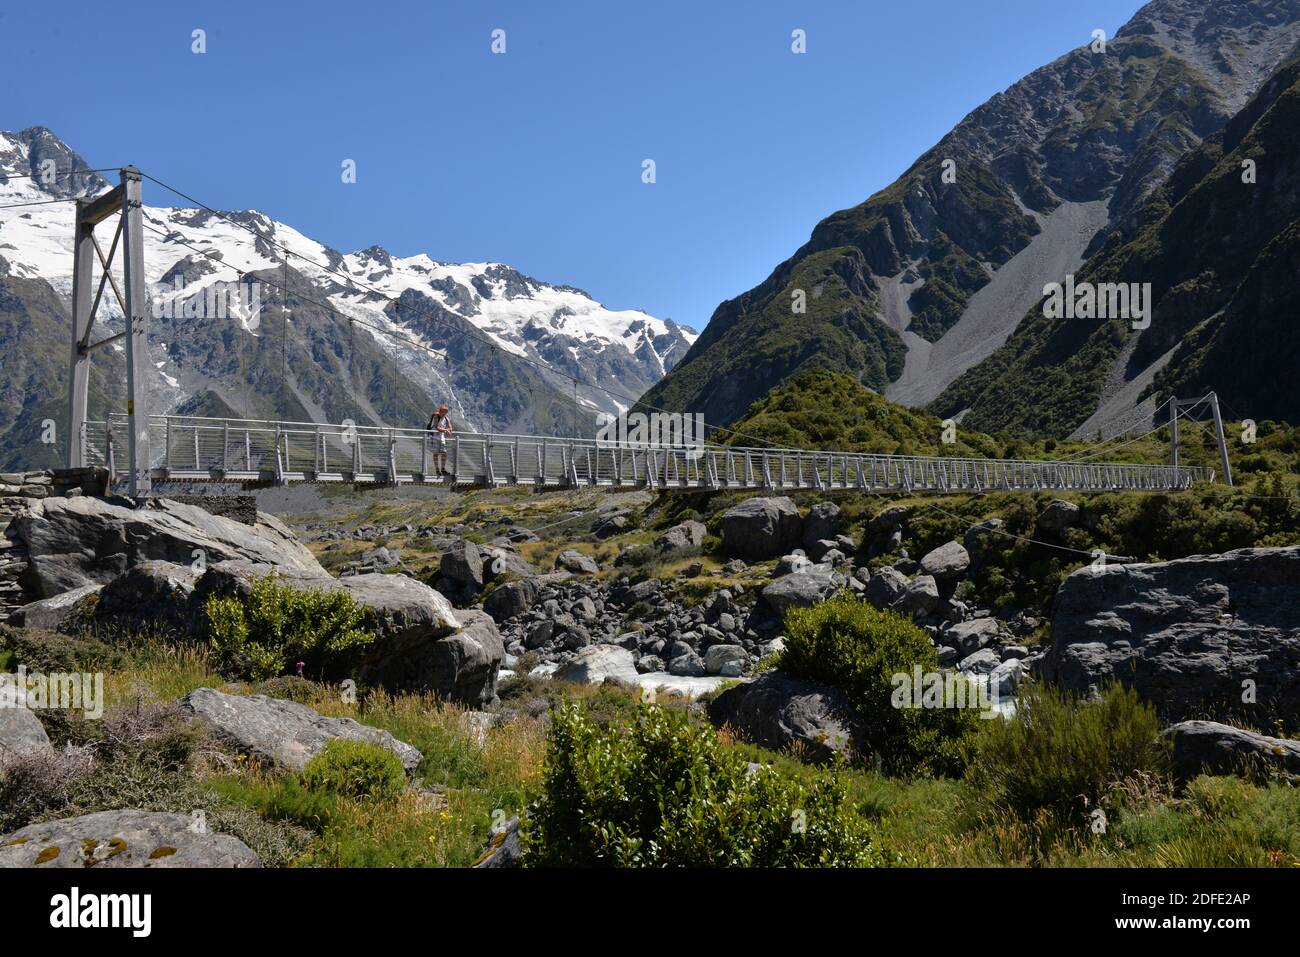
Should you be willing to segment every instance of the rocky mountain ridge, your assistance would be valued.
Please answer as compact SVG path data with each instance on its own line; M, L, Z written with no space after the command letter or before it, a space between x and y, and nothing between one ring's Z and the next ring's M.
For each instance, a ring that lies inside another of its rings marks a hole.
M705 330L678 366L643 398L647 404L704 413L710 422L730 423L765 392L805 368L822 367L853 373L863 383L906 405L924 405L1004 343L1042 293L1043 286L1079 268L1113 230L1123 227L1187 152L1224 127L1300 42L1300 1L1213 3L1202 0L1157 0L1144 6L1104 47L1084 45L1031 74L973 112L892 184L856 207L833 214L817 225L809 241L756 288L719 306Z
M178 413L422 426L433 403L446 401L462 431L589 433L595 412L617 412L672 367L696 337L692 330L637 310L608 310L578 288L541 282L500 263L444 263L423 254L402 258L377 245L345 255L256 210L215 213L200 208L147 206L145 212L146 272L154 308L151 332L153 409ZM9 357L2 370L6 405L0 427L13 437L0 452L0 461L25 467L51 464L31 438L41 420L63 417L49 400L66 376L66 302L71 290L73 206L55 201L97 194L111 185L49 130L0 133L0 205L36 203L0 211L0 336ZM103 389L103 383L122 381L120 342L96 355L91 415L121 407L120 388ZM120 308L105 295L98 320L106 336L120 330ZM146 181L146 199L158 203L170 194Z

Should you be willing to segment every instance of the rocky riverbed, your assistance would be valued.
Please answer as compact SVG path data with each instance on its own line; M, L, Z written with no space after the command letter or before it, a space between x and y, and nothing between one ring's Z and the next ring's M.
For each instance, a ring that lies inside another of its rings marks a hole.
M264 512L245 523L167 498L141 502L95 494L94 479L58 486L24 475L23 494L5 499L11 600L6 623L38 635L62 631L113 635L150 627L185 642L206 640L204 608L212 596L247 596L256 581L270 574L296 590L345 593L370 611L376 638L350 663L357 683L391 692L426 692L467 709L462 720L478 736L510 716L496 708L503 688L526 677L589 685L611 682L652 695L709 696L708 717L757 743L779 750L796 746L812 761L846 749L864 734L842 692L776 671L785 615L846 590L911 619L930 637L940 666L1011 702L1030 677L1089 696L1110 679L1130 684L1165 716L1178 774L1253 767L1296 776L1295 742L1208 719L1247 700L1278 713L1295 713L1300 672L1300 547L1249 549L1166 562L1083 566L1063 580L1049 624L1034 609L1000 610L973 605L969 586L1003 522L989 517L914 558L905 549L911 509L888 505L849 531L841 506L827 499L801 508L788 497L751 497L714 516L715 542L703 522L689 518L636 535L639 515L603 508L581 528L552 543L493 514L489 538L480 522L361 524L341 534L323 522L294 529ZM408 773L421 761L420 751L384 732L280 699L203 688L170 705L204 722L218 738L273 768L297 769L337 737L370 741L397 753ZM28 839L74 859L77 840L117 828L137 835L142 843L179 848L176 861L248 866L257 861L243 844L183 837L172 817L125 808L118 817L75 819L20 834L0 863L26 867ZM0 710L0 759L53 753L40 720L18 707ZM1036 518L1036 534L1058 537L1082 519L1079 505L1062 500L1049 503ZM319 562L339 541L360 552L331 573Z

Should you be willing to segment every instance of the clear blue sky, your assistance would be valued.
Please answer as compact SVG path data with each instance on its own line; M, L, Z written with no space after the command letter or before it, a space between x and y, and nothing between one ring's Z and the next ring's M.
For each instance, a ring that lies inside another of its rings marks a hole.
M714 2L522 0L518 2L327 0L311 4L266 0L4 3L0 7L0 56L6 79L0 129L48 126L96 167L133 163L218 208L258 208L345 252L379 243L400 256L424 251L440 261L503 261L541 279L580 286L612 308L641 308L702 329L717 304L754 286L806 239L817 220L884 187L969 111L1025 73L1088 41L1095 27L1113 34L1141 4L1136 0L839 0ZM207 32L207 54L191 54L191 30ZM794 28L807 31L807 54L789 50ZM506 30L507 53L492 55L490 33ZM340 182L345 158L357 161L357 184ZM640 182L645 158L657 163L657 184ZM168 195L151 187L146 201L166 206Z

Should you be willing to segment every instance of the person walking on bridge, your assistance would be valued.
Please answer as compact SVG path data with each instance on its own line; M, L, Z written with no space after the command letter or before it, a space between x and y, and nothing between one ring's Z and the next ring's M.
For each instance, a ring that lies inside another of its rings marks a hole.
M435 447L434 462L437 473L440 477L452 477L452 473L446 470L447 458L447 437L453 433L453 428L449 415L449 407L445 404L439 406L430 416L426 429L433 437L436 443Z

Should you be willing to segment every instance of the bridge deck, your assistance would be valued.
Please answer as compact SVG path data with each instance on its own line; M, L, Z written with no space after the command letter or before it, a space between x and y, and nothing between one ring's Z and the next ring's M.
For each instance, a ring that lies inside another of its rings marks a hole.
M325 482L449 485L460 487L526 486L543 488L582 487L706 490L747 489L932 492L1069 490L1098 492L1118 490L1169 491L1215 480L1213 469L1112 463L1093 463L862 454L793 449L747 448L708 445L696 450L577 438L457 433L446 441L446 466L451 478L437 476L438 439L421 430L363 426L153 415L149 423L154 481L278 484ZM88 422L82 439L86 464L105 465L115 479L126 477L127 416L114 414L105 422Z

